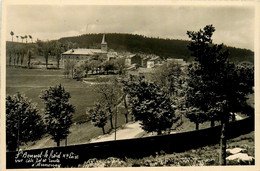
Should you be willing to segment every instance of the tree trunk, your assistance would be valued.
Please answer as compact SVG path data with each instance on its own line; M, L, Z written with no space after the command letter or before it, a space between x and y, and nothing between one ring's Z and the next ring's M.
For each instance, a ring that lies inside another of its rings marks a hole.
M236 120L235 113L232 113L232 121L234 122Z
M46 69L48 69L48 56L45 56L46 65Z
M21 62L20 60L21 63L21 67L23 65L24 55L23 53L21 56Z
M157 135L162 135L162 131L160 130L158 130L157 133Z
M73 66L71 69L71 74L73 80Z
M11 64L12 56L10 54L9 57L9 67Z
M128 111L125 115L125 123L128 123Z
M19 61L20 55L18 53L16 63L17 67L19 65Z
M105 134L105 130L103 125L102 130L103 134Z
M125 117L125 122L128 123L128 108L126 100L126 96L125 94L123 98L124 100L124 105L126 110Z
M110 113L110 119L109 117L110 121L111 129L115 128L113 126L112 116L112 113Z
M14 56L13 63L14 67L15 66L16 56Z
M31 58L29 54L27 65L28 65L28 68L30 68L31 62Z
M221 121L221 130L220 145L220 150L219 161L220 163L218 164L222 165L226 165L226 135L228 120L228 116L224 116L224 117Z
M59 70L60 62L61 57L57 56L57 67Z
M57 60L57 68L59 69L60 64L60 60Z
M60 147L60 140L57 140L56 143L57 143L57 147Z
M213 119L211 119L211 127L214 127L215 125L215 120Z
M196 124L196 130L199 130L199 123L198 122L194 124Z

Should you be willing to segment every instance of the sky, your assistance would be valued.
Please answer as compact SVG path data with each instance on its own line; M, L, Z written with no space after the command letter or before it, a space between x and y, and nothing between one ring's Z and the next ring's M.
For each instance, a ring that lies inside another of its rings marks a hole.
M33 39L48 40L58 39L62 37L75 36L90 33L126 33L139 34L151 37L157 37L164 38L188 40L187 31L197 31L209 24L213 24L216 30L213 36L213 43L224 43L225 45L254 50L254 23L255 19L254 12L254 8L250 7L234 6L158 6L149 6L145 5L141 6L118 6L114 5L110 6L94 5L89 6L65 5L10 5L7 7L6 30L6 39L11 40L10 32L13 31L15 35L13 40L17 41L16 36L31 35Z

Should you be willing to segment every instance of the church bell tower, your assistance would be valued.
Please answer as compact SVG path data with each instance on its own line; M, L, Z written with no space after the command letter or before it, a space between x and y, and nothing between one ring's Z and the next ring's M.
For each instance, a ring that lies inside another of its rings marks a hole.
M108 47L107 49L107 43L105 39L105 34L103 34L103 36L101 44L101 51L103 52L107 52Z

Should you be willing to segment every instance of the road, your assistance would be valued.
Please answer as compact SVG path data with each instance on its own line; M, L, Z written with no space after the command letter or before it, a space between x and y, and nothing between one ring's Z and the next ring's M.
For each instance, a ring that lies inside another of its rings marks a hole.
M135 123L129 123L125 125L123 129L120 129L116 131L116 140L128 139L135 138L141 133L145 132L141 129L139 121ZM113 132L112 134L108 135L103 135L98 137L91 140L90 143L98 142L109 141L115 140L115 133Z

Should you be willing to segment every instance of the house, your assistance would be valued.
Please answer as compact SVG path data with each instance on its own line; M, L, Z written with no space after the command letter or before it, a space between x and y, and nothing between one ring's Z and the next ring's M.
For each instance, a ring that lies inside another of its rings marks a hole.
M105 35L104 33L101 44L101 48L99 49L89 49L85 48L75 49L71 49L63 53L62 54L62 63L64 68L66 62L69 61L73 60L74 61L78 64L83 62L87 60L93 58L91 57L97 56L97 55L102 57L107 58L107 53L108 55L107 48L108 50L107 43L105 40Z
M125 64L126 66L130 66L134 64L136 64L138 66L142 66L143 65L142 58L140 55L136 54L130 54L132 55L128 55L125 60Z
M161 60L159 56L155 57L154 57L148 60L147 63L147 68L153 68L157 65L161 64L162 61Z
M111 49L111 51L110 49L108 53L107 54L107 59L108 61L111 60L118 58L118 53Z
M181 65L187 64L186 63L183 59L173 58L168 58L167 60L168 64L169 62L173 62Z

